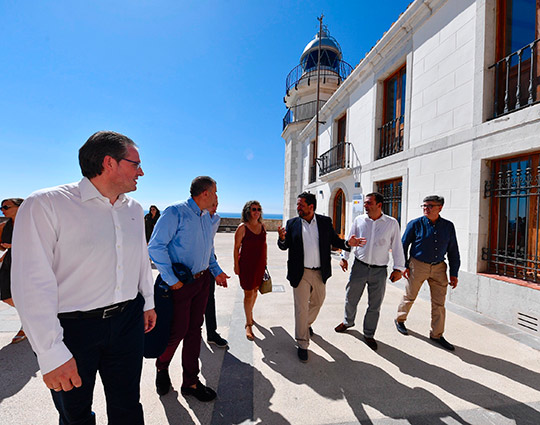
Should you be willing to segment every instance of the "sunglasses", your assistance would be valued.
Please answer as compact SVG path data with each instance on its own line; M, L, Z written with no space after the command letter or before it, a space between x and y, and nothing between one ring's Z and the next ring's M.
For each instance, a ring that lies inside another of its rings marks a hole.
M258 207L253 207L252 206L251 211L255 212L256 211L261 212L262 210L262 208Z
M11 208L12 208L12 206L4 205L0 207L0 209L5 211Z
M427 204L423 204L419 207L431 210L434 207L439 206L441 205L433 205Z

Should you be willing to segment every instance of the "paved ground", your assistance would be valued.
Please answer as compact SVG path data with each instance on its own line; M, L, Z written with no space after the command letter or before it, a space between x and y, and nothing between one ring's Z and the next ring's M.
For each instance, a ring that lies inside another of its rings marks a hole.
M342 319L344 292L347 276L334 260L334 277L328 282L326 302L314 327L315 333L310 349L310 359L306 365L297 360L294 339L292 291L285 279L286 255L275 246L276 233L269 233L269 266L277 292L260 296L255 307L257 341L251 342L244 337L243 295L236 277L231 279L229 288L216 290L219 330L230 343L230 349L226 350L203 344L201 353L202 379L218 391L218 400L205 404L192 399L186 400L179 393L181 375L180 358L176 355L171 373L175 391L161 398L154 392L154 362L146 359L143 371L142 400L147 424L314 424L540 424L540 339L450 304L447 316L446 338L457 346L453 354L432 345L428 337L430 304L424 299L417 300L407 323L412 335L405 337L395 331L393 319L402 291L402 283L388 285L377 336L379 351L373 352L362 341L361 327L355 327L346 334L337 334L332 330ZM14 309L2 306L0 310L0 425L36 425L57 423L57 417L50 397L42 382L34 356L27 342L16 345L8 344L20 325ZM217 234L216 251L223 269L232 273L232 234ZM103 393L98 383L94 407L98 424L106 424ZM364 299L358 307L362 317L365 308Z

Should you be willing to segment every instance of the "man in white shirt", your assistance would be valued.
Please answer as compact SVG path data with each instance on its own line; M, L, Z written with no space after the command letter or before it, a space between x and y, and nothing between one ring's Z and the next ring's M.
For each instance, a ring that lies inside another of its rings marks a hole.
M133 141L125 136L114 132L98 132L91 136L79 151L79 161L83 177L81 181L35 192L20 206L13 237L12 291L13 297L29 340L36 354L45 384L51 391L55 405L60 415L60 424L96 424L95 416L91 409L96 374L99 370L105 391L109 424L144 424L142 407L139 401L144 335L154 327L156 319L153 297L153 284L144 231L143 209L138 203L124 194L136 190L137 180L143 173L137 148Z
M344 321L335 328L335 332L344 332L350 327L354 326L358 303L367 283L368 289L368 305L363 324L364 341L372 350L377 350L377 343L374 338L386 286L387 268L389 257L389 250L392 250L394 265L390 280L394 282L400 279L405 268L405 260L400 237L400 229L397 220L390 216L385 215L382 211L383 197L380 193L374 192L365 196L364 207L367 214L359 216L355 219L350 231L349 237L354 236L361 237L367 240L366 244L355 248L351 251L354 255L354 260L346 290L345 312ZM345 272L348 268L349 252L343 252L340 265Z

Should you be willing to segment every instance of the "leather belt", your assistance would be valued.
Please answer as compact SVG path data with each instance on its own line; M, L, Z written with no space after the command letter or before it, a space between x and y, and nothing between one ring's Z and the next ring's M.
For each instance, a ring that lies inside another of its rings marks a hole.
M206 270L204 270L193 275L193 278L194 280L199 278L203 276L208 270L207 268Z
M363 265L369 268L383 268L385 269L389 266L385 265L381 266L382 265L371 265L364 262L360 260L356 259L356 261L357 261Z
M60 313L58 314L58 318L63 319L89 319L93 318L106 319L117 315L123 312L126 308L133 300L126 301L108 306L87 311L79 311Z

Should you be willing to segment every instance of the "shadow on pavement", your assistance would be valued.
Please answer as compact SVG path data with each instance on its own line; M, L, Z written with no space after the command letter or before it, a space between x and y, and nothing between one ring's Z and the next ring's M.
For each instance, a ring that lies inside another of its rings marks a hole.
M379 347L377 354L397 366L402 373L431 383L454 395L475 405L497 413L513 421L517 424L540 424L540 413L527 405L509 397L470 379L464 378L438 366L432 365L395 348L378 341ZM433 344L428 338L409 330L410 335L429 344ZM350 331L347 333L362 341L362 334L357 331ZM456 346L456 355L461 348Z
M274 370L292 382L307 385L323 397L334 400L345 399L361 425L373 423L361 404L369 405L386 416L395 419L405 419L411 424L446 424L447 417L452 417L457 423L468 424L463 419L437 397L422 388L411 388L399 382L382 369L367 363L350 359L346 354L316 334L311 341L321 347L334 361L329 361L311 351L309 361L306 365L300 364L296 356L296 344L294 338L281 327L272 327L271 331L258 326L259 331L264 335L265 339L256 341L264 355L263 361Z
M10 344L3 347L0 351L0 362L2 370L2 381L0 387L0 402L18 393L29 381L33 377L35 377L38 370L38 365L37 360L27 339L19 344Z
M167 424L174 425L195 425L190 415L187 411L181 404L178 399L179 391L174 390L163 396L158 397L163 405L163 406L167 419Z

